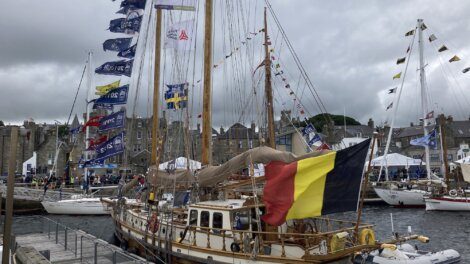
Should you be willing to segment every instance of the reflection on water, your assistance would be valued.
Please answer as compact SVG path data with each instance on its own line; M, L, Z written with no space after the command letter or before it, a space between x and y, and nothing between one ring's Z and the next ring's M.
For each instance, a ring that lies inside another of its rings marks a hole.
M456 249L462 256L462 263L470 262L470 212L427 212L423 209L402 209L380 206L366 206L363 213L363 221L367 223L374 224L377 238L383 241L391 237L391 228L390 213L393 213L395 233L406 234L409 226L412 228L412 233L428 236L431 240L429 244L424 244L417 242L418 247L427 250L435 251L446 249ZM62 216L48 215L47 217L60 222L71 228L83 230L111 243L115 242L113 234L114 230L114 226L111 217L107 216ZM41 230L41 221L40 216L16 216L14 219L14 227L13 227L15 234ZM355 221L356 217L356 213L344 213L331 216L332 218L347 219Z

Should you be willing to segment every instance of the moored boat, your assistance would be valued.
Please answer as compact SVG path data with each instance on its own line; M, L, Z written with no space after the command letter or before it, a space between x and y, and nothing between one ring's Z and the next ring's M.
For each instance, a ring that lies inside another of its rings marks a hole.
M100 198L78 198L76 199L71 199L55 201L43 201L41 202L45 210L50 214L73 215L110 215L110 210L106 206L102 204Z

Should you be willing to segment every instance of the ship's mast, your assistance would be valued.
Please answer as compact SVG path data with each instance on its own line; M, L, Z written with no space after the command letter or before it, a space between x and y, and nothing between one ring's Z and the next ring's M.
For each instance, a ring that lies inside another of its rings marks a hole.
M91 100L91 96L89 95L93 95L93 82L92 77L93 79L92 64L92 52L88 52L88 63L87 68L88 66L87 87L87 93L86 118L85 123L89 121L90 117L91 107L93 106L89 103ZM87 162L90 158L88 149L90 145L89 144L90 127L88 126L86 127L85 138L85 159ZM85 182L88 183L88 169L85 165L84 172Z
M159 88L160 78L160 73L161 51L161 44L162 22L162 10L157 8L156 15L156 30L155 55L154 78L153 105L152 138L151 165L158 165L159 161L159 156L161 156L161 152L157 157L157 153L159 138L159 114L158 116L159 108L159 98L160 92Z
M206 0L205 5L205 25L204 48L204 83L203 94L202 133L202 165L210 165L212 162L212 145L211 147L212 129L211 100L212 78L211 74L212 68L212 47L213 41L212 30L213 8L213 0Z
M267 24L267 9L265 6L264 13L264 33L265 59L264 63L265 67L265 92L266 102L267 120L267 124L268 132L266 140L266 145L272 148L275 148L275 139L274 122L273 97L271 77L271 63L269 45L269 40Z
M426 117L429 112L427 100L426 82L424 59L424 54L423 31L422 26L423 28L423 20L418 18L418 26L417 31L418 29L419 45L419 61L420 65L419 69L420 73L421 97L422 109L422 115L424 136L426 137L428 135L428 131L426 127ZM425 147L425 158L427 174L427 179L431 179L430 163L429 152L429 147L427 144Z

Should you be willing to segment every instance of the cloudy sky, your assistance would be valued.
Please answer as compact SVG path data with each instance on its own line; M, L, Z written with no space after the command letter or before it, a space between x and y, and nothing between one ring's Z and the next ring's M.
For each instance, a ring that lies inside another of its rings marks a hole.
M404 65L396 65L396 59L404 56L411 38L403 36L406 32L415 27L417 18L423 18L428 28L424 33L425 39L432 33L438 38L431 46L427 40L425 49L429 105L430 109L452 115L457 119L467 119L470 114L470 72L466 75L460 71L470 65L470 2L462 0L441 1L421 0L369 1L271 0L272 5L290 40L315 86L328 112L353 116L364 124L371 117L379 124L391 118L391 111L384 110L394 99L393 95L387 95L387 90L401 84L399 80L392 80L392 76L404 69ZM109 20L119 17L115 12L119 6L119 1L101 0L44 0L40 1L7 0L2 2L0 15L0 120L13 123L31 118L38 122L50 122L55 119L63 121L67 118L89 50L94 51L95 66L106 61L116 60L115 54L101 51L101 44L105 39L118 37L108 31ZM397 116L398 124L405 125L418 119L421 111L417 73L417 47L415 43ZM227 104L235 104L216 97L214 101L214 126L227 125ZM303 103L310 114L317 114L310 92L300 94ZM282 54L283 66L296 76L296 68L285 47ZM84 112L85 90L83 86L74 113ZM290 96L275 94L277 101L289 105ZM279 36L278 30L270 17L271 37ZM447 60L457 53L462 61L450 64ZM443 44L451 50L440 54L435 49ZM265 1L256 0L258 11L262 10ZM96 84L104 84L109 78L100 79L96 77ZM215 47L222 47L222 42L216 36ZM276 106L276 116L283 106ZM214 90L216 95L221 92L216 86ZM138 100L146 102L145 95ZM296 92L302 89L295 87ZM228 121L236 121L236 117ZM282 46L282 41L276 41ZM214 0L221 3L226 1Z

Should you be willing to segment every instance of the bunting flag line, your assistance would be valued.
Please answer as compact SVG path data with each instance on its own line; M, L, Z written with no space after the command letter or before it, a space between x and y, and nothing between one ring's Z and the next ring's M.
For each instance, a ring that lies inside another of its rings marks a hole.
M119 52L128 48L129 48L130 45L132 41L132 38L117 38L115 39L110 39L106 40L103 44L103 50L105 51L109 50L110 51L115 51Z
M461 71L464 73L466 73L470 71L470 67L468 67L464 69Z
M427 27L423 22L421 25L421 30L423 30L423 31L427 29Z
M97 127L99 126L99 122L102 117L103 116L94 116L96 117L91 117L82 127L82 132L84 132L87 126L88 127Z
M331 151L319 156L301 159L290 163L285 163L281 161L271 161L265 168L266 183L263 192L263 199L266 209L266 214L261 217L263 221L274 226L279 226L291 219L302 219L335 213L357 210L362 180L362 174L370 140L368 139L356 145L339 151Z
M410 47L409 45L406 51L406 53L409 53L411 49L411 45Z
M316 133L308 142L308 146L311 147L315 144L313 143L320 142L321 142L321 138L319 134Z
M438 50L438 52L442 52L448 50L448 48L444 45L442 45Z
M166 33L164 44L164 49L171 48L178 50L192 50L193 36L193 31L194 19L183 21L182 22L176 23L170 26Z
M327 150L331 150L331 148L327 143L323 143L318 147L317 146L316 151Z
M449 61L450 63L462 60L456 55L454 55Z
M387 110L391 109L393 106L393 102L389 104L386 109Z
M406 36L410 36L414 35L415 30L414 29L409 31L404 35Z
M388 94L396 93L397 89L397 87L393 88L392 88L388 90Z
M196 0L177 0L179 1L173 0L156 0L155 8L159 9L174 10L191 11L195 11L196 4Z
M121 14L126 15L130 13L131 12L138 10L138 8L131 6L127 6L125 7L124 7L117 11L116 14Z
M126 104L128 95L129 84L122 86L112 90L107 93L94 101L94 104L104 104L115 105Z
M82 126L80 125L74 128L71 128L69 131L69 133L73 134L71 135L75 135L79 133L80 133L80 132L82 128Z
M95 69L95 73L99 74L108 75L118 75L116 76L123 75L129 77L131 76L133 64L133 59L131 60L123 60L111 62L107 62Z
M310 133L314 133L315 132L315 128L314 128L313 124L309 123L306 127L302 129L302 132L303 136L308 136Z
M124 128L125 120L125 112L123 109L122 111L116 112L104 117L100 120L99 130L97 131L102 132L114 129L123 128Z
M429 36L429 42L430 42L434 41L438 38L433 34Z
M119 87L120 85L120 80L113 82L109 84L101 86L96 86L96 90L95 94L98 95L104 95L110 91L114 89Z
M112 104L98 103L94 103L92 109L97 110L109 110L113 111L113 107L114 108Z
M400 79L402 72L399 73L393 76L393 80L396 79Z
M96 147L96 156L95 160L98 161L102 161L106 160L106 159L120 154L124 152L124 132L122 132Z
M135 56L137 45L138 44L134 44L134 45L126 49L119 52L117 56L130 59L133 59Z
M165 101L167 104L167 108L170 109L179 109L187 107L188 97L188 83L181 83L183 84L179 84L167 85L168 89L165 93L164 96Z
M406 57L401 58L397 59L397 65L404 63L406 61Z

